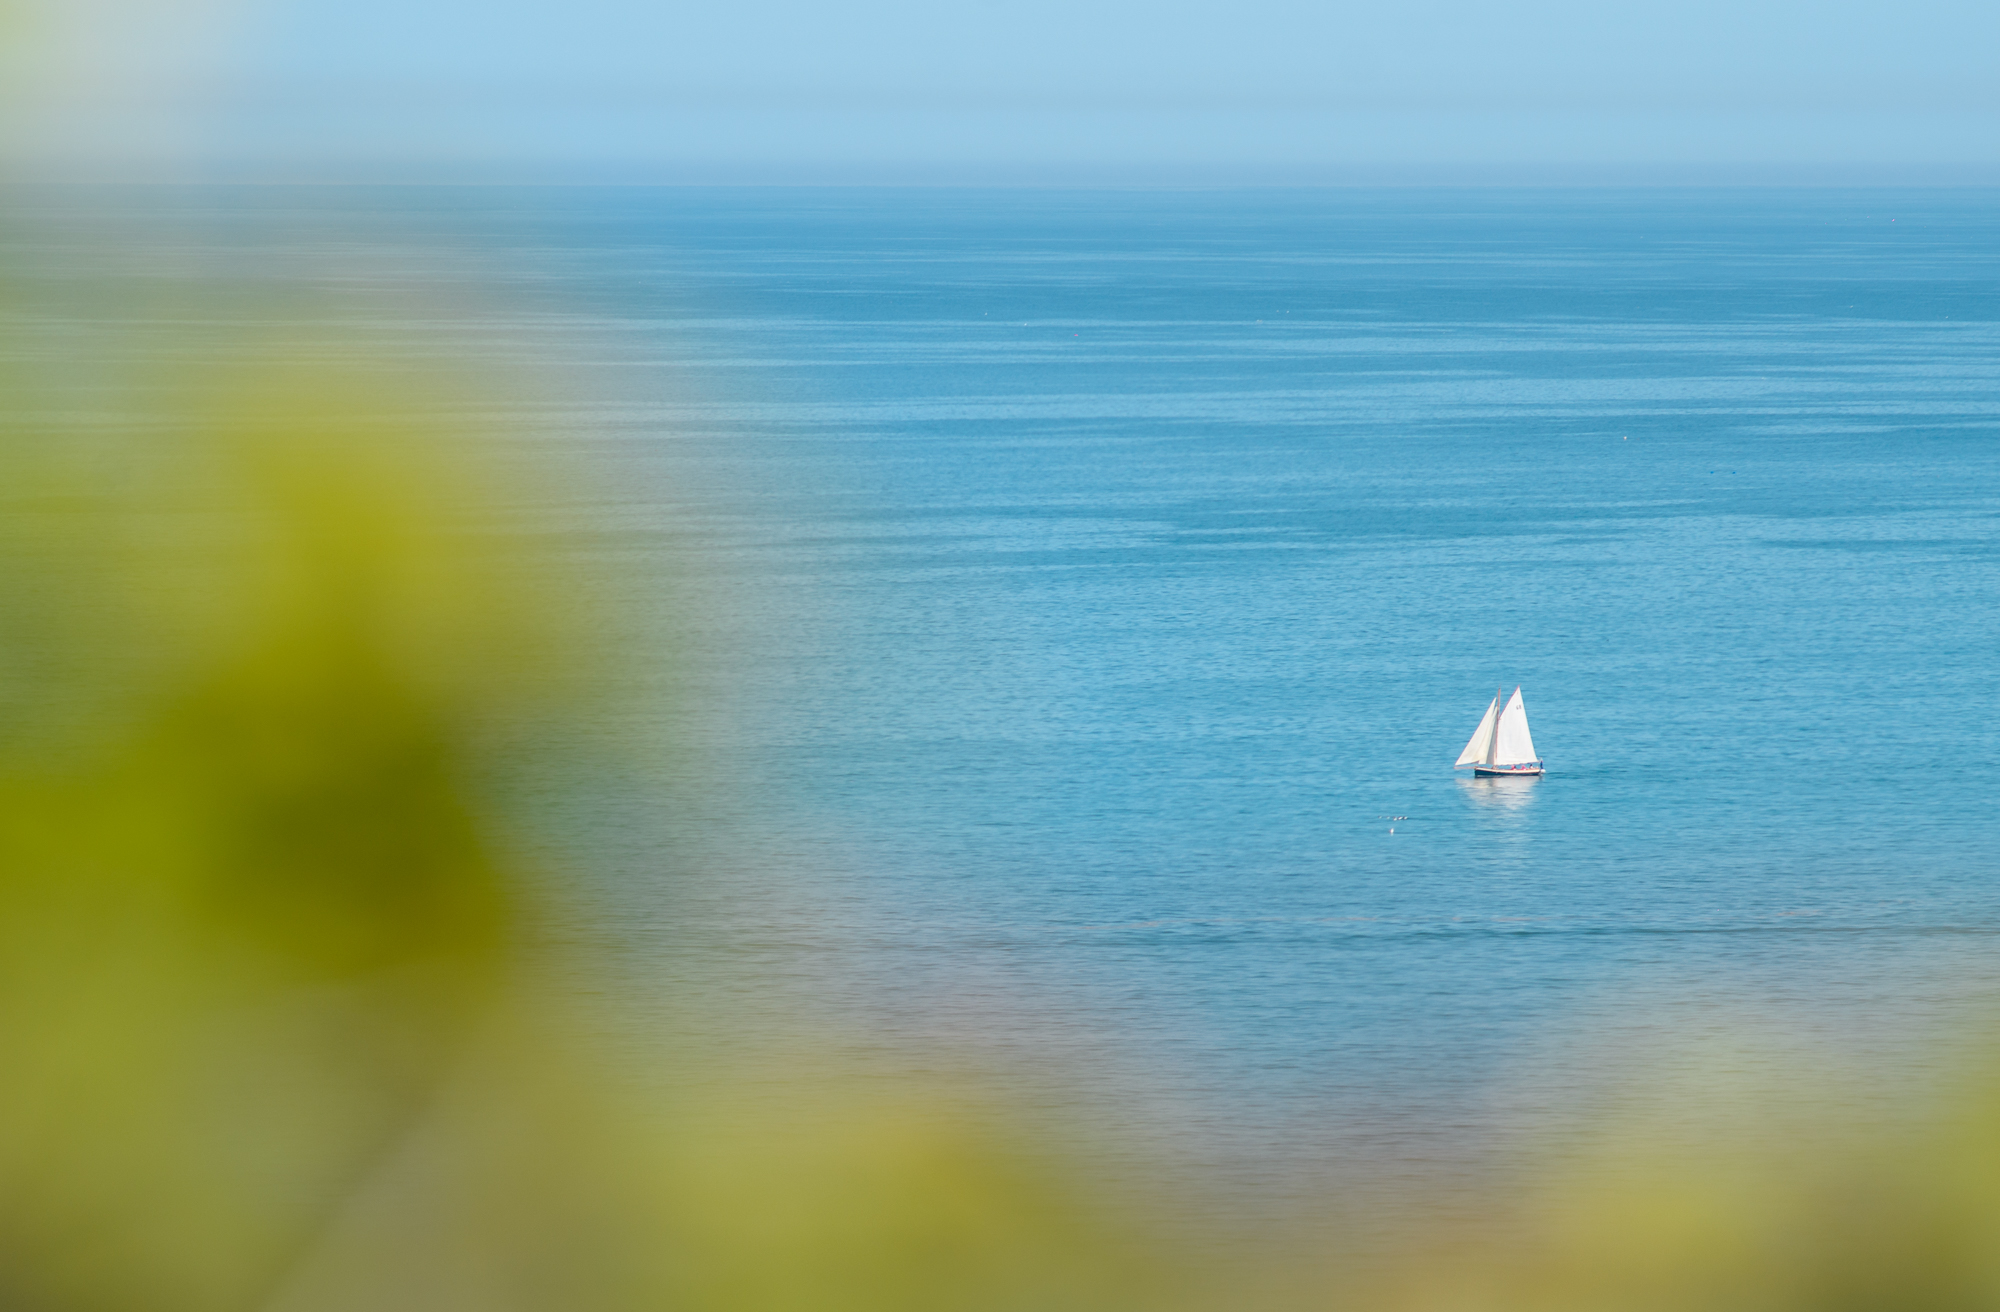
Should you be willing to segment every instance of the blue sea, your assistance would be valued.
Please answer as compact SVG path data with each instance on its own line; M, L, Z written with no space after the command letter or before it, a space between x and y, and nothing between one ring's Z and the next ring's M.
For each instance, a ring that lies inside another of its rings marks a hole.
M292 236L213 243L209 257L433 307L383 331L536 382L534 424L588 476L539 515L617 579L634 655L620 720L662 763L554 804L591 856L595 919L573 932L615 963L633 1016L691 1011L716 1043L751 1048L804 1030L839 1051L961 1068L1130 1150L1203 1170L1247 1196L1285 1198L1345 1178L1439 1180L1602 1111L1621 1080L1718 1072L1771 1082L1830 1051L1887 1089L1933 1081L2000 985L2000 287L2000 192L1969 190L1350 190L1127 192L782 189L411 190L182 196L185 211ZM1521 686L1546 778L1477 782L1451 766L1496 688Z

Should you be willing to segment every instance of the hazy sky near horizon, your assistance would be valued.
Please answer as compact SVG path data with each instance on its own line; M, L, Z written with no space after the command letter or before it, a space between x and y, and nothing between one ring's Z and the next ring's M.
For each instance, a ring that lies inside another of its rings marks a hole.
M41 93L13 154L90 173L380 180L1270 182L1559 180L2000 181L2000 5L1959 0L1864 4L1844 0L1678 0L1674 3L1428 0L1396 5L1260 0L1100 0L1096 3L741 0L733 4L649 4L626 0L368 0L171 4L158 0L71 0L44 29L33 63Z

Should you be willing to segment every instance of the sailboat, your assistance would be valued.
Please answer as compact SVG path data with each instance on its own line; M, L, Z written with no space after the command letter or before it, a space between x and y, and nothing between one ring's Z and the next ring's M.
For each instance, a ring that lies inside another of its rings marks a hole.
M1543 763L1537 757L1530 733L1521 691L1518 686L1503 707L1502 692L1498 690L1454 768L1472 765L1475 776L1538 776L1544 773Z

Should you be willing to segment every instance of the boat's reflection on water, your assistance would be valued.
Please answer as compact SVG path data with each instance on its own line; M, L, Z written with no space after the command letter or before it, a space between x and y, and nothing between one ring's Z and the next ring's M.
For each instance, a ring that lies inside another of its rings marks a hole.
M1541 776L1499 777L1489 776L1457 777L1455 781L1465 796L1480 806L1509 810L1524 808L1530 804L1541 781Z

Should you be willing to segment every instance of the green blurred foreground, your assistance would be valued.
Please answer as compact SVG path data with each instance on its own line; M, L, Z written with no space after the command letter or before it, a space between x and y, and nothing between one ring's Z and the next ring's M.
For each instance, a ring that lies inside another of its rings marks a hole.
M590 687L558 633L598 646L565 581L481 526L505 491L461 433L381 416L419 410L374 378L261 348L262 365L224 366L224 345L148 378L14 325L8 330L0 586L0 1307L36 1312L711 1309L986 1310L1341 1307L1436 1311L2000 1308L2000 1100L1979 1092L1903 1135L1804 1125L1773 1107L1716 1107L1741 1129L1698 1150L1650 1151L1643 1129L1617 1139L1629 1148L1497 1198L1490 1232L1417 1234L1406 1253L1362 1263L1330 1224L1248 1260L1195 1244L1082 1187L1048 1154L914 1080L894 1104L801 1076L787 1098L666 1107L610 1072L530 965L551 887L502 855L492 787ZM1329 1212L1369 1208L1329 1186Z
M368 372L307 363L341 353L218 336L193 359L146 371L50 351L48 306L9 327L0 581L0 972L0 1307L49 1309L1047 1308L1111 1306L1145 1285L1108 1234L1033 1167L922 1094L891 1107L819 1090L750 1119L727 1104L652 1108L590 1052L532 963L551 884L509 865L494 841L496 786L592 685L554 633L599 646L573 585L493 532L506 487L447 426L383 418L424 409Z

